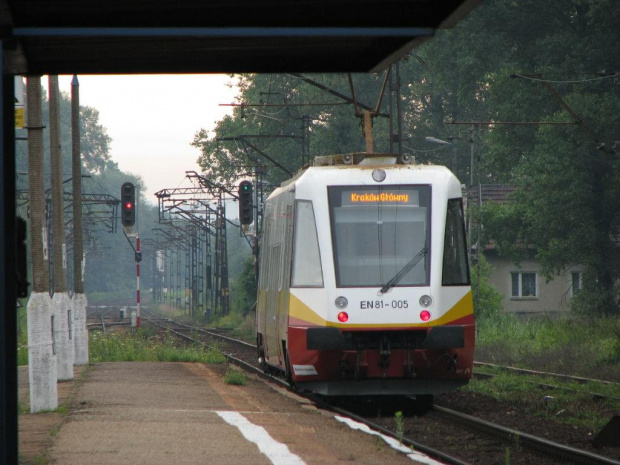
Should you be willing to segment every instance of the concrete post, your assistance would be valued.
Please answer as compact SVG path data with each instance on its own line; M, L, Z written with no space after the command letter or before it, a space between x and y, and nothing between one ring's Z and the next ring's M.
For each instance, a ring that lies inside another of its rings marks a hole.
M89 361L89 354L87 320L87 300L84 290L84 278L85 256L83 250L82 191L81 180L81 158L79 105L79 83L76 75L72 79L71 96L72 157L72 181L73 203L73 231L74 255L73 259L74 279L74 292L71 303L73 319L74 365L87 365Z
M30 224L33 289L27 306L30 395L30 411L34 413L44 410L52 410L58 407L56 358L53 350L51 300L49 296L49 256L47 231L45 217L45 190L43 154L43 139L41 89L41 76L30 76L27 81L28 149L29 193L31 209Z
M52 299L54 320L54 339L57 361L57 372L58 380L66 380L73 379L73 358L74 354L71 327L73 318L71 302L67 290L67 257L65 240L64 215L64 195L60 127L60 95L58 79L58 75L49 75L49 113L50 135L51 173L52 207L53 252L54 290Z

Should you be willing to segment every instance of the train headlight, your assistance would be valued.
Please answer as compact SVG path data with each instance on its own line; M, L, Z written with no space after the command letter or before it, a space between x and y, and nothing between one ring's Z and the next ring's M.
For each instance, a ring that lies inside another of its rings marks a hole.
M425 322L430 320L431 316L431 313L427 310L422 310L420 313L420 319Z
M339 312L338 315L338 320L343 323L348 321L348 314L345 312Z
M424 295L420 297L419 302L420 306L424 308L428 308L432 305L433 301L433 299L428 295Z
M338 309L342 310L348 307L348 301L345 296L340 296L335 299L335 304Z
M372 176L373 180L377 182L381 182L385 180L386 176L386 172L384 170L380 169L376 169L372 171Z

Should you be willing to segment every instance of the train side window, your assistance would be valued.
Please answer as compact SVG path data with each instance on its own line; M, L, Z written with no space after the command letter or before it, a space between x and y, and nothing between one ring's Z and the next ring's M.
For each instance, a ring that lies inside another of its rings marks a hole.
M322 267L313 206L311 201L296 200L293 263L291 287L323 287L323 280Z
M443 266L442 285L446 286L451 285L470 285L470 279L468 263L462 199L448 199L444 246Z

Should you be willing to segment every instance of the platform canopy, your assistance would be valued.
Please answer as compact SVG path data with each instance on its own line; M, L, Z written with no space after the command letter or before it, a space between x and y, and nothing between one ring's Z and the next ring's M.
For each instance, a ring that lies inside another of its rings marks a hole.
M357 72L378 71L433 35L435 29L452 27L482 0L138 0L0 0L0 38L3 44L5 70L12 74L89 74L265 72Z

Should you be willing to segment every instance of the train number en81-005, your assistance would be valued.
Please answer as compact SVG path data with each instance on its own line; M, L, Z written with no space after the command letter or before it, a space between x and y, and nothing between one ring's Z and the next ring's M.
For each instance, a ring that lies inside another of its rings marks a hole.
M360 301L360 309L390 309L388 308L397 309L404 309L409 308L409 304L408 300L394 300L390 301L377 300L373 301Z

